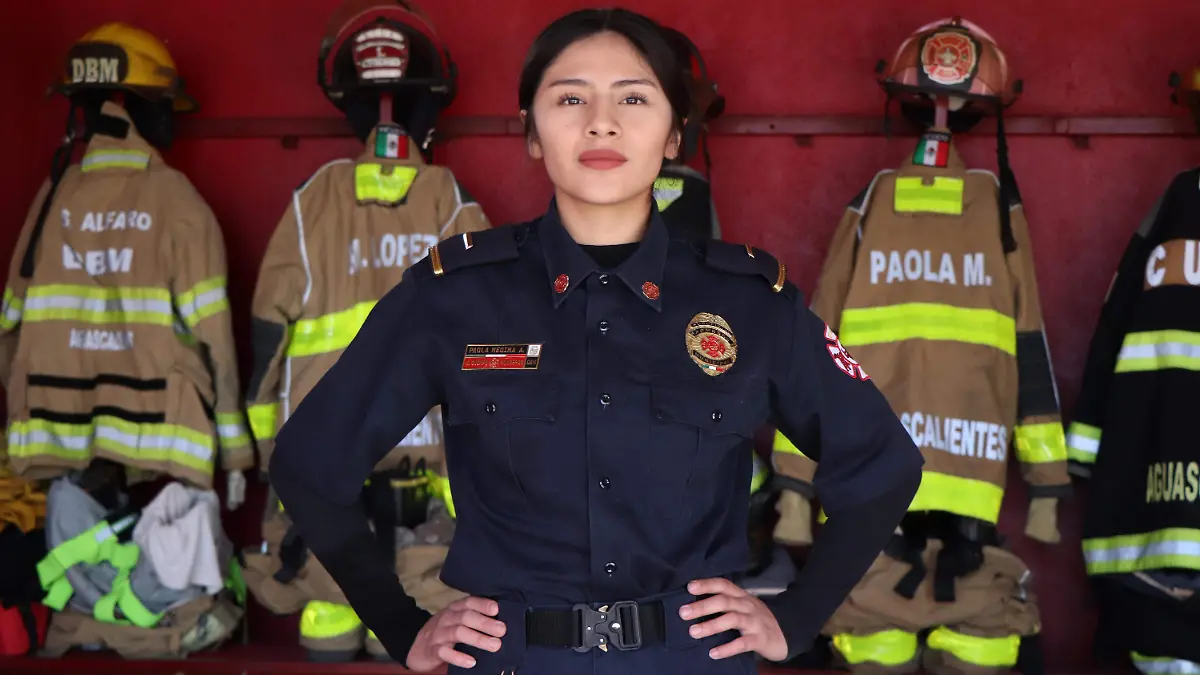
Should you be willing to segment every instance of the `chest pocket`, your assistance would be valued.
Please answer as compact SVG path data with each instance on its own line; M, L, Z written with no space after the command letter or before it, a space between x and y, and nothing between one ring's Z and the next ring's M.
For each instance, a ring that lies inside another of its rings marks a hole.
M675 519L702 514L713 508L723 510L728 504L727 499L738 499L743 491L748 501L753 433L766 419L765 394L761 395L751 388L736 390L709 390L652 384L650 443L651 473L663 488L656 493L657 506L664 516Z
M513 379L483 382L481 377L451 390L445 414L448 434L447 445L456 455L448 458L450 464L459 456L472 483L471 490L480 496L480 505L499 516L527 509L533 502L531 495L557 488L560 483L553 475L560 453L556 443L558 407L557 382Z

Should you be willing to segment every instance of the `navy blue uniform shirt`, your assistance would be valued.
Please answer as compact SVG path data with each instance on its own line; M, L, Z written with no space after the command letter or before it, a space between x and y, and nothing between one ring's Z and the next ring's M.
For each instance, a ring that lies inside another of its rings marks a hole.
M752 468L752 435L763 424L773 425L820 462L814 484L830 519L920 471L921 455L876 387L857 369L845 370L833 335L786 278L785 267L763 250L726 242L673 239L653 205L648 229L635 251L613 270L601 270L562 226L553 204L539 220L456 237L431 249L378 304L339 361L303 400L278 435L270 471L285 470L339 505L352 506L372 468L433 406L442 405L447 467L459 523L441 577L446 584L474 595L531 606L641 599L679 592L693 579L737 574L748 566L747 512Z

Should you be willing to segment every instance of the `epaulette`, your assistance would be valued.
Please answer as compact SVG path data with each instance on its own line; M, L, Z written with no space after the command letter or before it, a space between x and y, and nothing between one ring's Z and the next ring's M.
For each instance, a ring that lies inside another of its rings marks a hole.
M519 258L519 243L524 227L511 225L506 225L473 232L469 232L443 240L431 248L428 255L434 276L442 276L461 268L512 260Z
M716 240L706 242L705 262L710 266L731 273L750 275L760 275L766 279L774 292L781 292L787 283L786 266L769 253L761 249L756 249L751 246Z

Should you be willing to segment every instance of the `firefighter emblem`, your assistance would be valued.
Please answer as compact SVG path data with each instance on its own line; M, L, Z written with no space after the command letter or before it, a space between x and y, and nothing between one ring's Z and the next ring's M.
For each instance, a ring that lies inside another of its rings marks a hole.
M836 367L851 378L866 381L870 378L861 366L849 353L841 343L839 338L826 323L825 330L825 338L827 342L827 350L833 360Z
M934 82L944 85L959 85L969 80L975 73L978 63L978 52L976 43L970 36L958 31L943 31L930 36L923 44L921 58L922 68L926 76Z
M736 339L729 324L720 316L708 313L698 313L692 318L687 327L685 338L688 354L693 361L706 375L717 376L729 370L736 360L737 346Z

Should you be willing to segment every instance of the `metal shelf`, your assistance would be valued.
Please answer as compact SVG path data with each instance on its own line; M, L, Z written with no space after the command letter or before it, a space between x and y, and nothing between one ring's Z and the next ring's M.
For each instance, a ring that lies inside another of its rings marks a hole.
M1005 119L1007 134L1014 136L1058 136L1080 138L1092 136L1172 136L1193 137L1198 135L1196 124L1186 115L1170 117L1016 116ZM351 128L344 119L332 117L232 117L228 118L187 118L179 120L179 137L195 139L279 138L289 145L303 138L335 138L352 136ZM820 116L739 116L729 115L709 123L709 133L716 136L875 136L884 134L883 117L838 115ZM459 116L445 118L438 127L438 139L469 137L520 137L524 132L518 118L502 116ZM891 134L896 135L912 135L918 132L897 115L892 118ZM994 120L986 119L972 133L994 133Z

